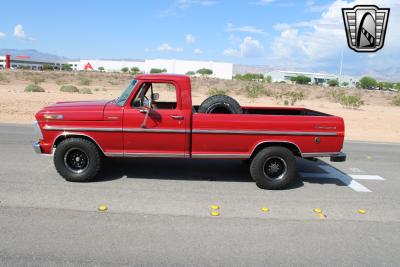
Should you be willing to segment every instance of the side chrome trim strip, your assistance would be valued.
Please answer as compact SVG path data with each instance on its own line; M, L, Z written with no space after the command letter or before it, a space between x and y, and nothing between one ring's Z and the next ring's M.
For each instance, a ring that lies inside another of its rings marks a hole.
M325 152L321 153L302 153L301 156L305 158L314 157L328 157L337 155L341 152Z
M192 133L203 134L234 134L255 135L286 135L307 136L312 136L316 135L323 136L335 136L338 134L335 132L313 132L291 131L263 131L243 130L192 130Z
M147 132L158 133L189 133L189 131L182 129L156 129L134 128L115 128L93 127L73 127L51 126L47 125L42 129L50 131L82 131L105 132L122 132L143 133ZM291 131L264 131L242 130L192 130L192 133L197 134L224 134L263 135L284 135L307 136L335 136L338 134L335 132L313 132Z
M112 128L88 127L73 127L55 126L51 126L47 125L43 127L44 130L53 131L84 131L103 132L121 132L122 130L122 128Z
M159 133L186 133L189 132L183 129L155 129L137 128L125 128L124 127L123 132L140 133L144 132Z
M247 154L206 154L194 153L193 155L192 153L192 158L223 158L240 159L247 159L251 156Z

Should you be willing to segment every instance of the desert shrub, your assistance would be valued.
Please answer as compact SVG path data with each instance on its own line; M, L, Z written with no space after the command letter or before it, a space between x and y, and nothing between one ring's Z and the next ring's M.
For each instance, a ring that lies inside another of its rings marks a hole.
M67 71L71 71L72 69L71 65L69 64L62 64L61 68L63 69L61 70Z
M300 76L291 77L291 81L296 83L297 84L309 84L311 82L311 78L304 75L298 75Z
M78 93L79 93L79 92L78 88L72 85L65 85L61 87L60 90L62 92Z
M332 90L328 92L328 96L333 102L340 103L341 98L346 94L344 90Z
M272 81L272 77L269 75L265 77L265 81L268 83L271 83Z
M245 92L248 98L257 98L264 95L266 96L270 96L272 95L270 91L264 88L261 84L255 83L249 83L245 88Z
M129 69L128 67L123 67L122 69L121 67L121 72L126 73L130 70Z
M105 71L105 68L101 66L99 68L98 66L98 71L103 72Z
M132 67L130 70L133 75L135 75L139 73L140 73L140 69L137 67Z
M338 81L334 79L332 79L328 81L328 85L332 87L334 87L338 86Z
M212 88L208 90L208 94L209 96L218 95L227 95L228 91L228 90L221 89L217 88Z
M195 74L195 72L193 71L190 71L186 72L186 75L190 76L194 76Z
M347 108L357 109L361 106L364 105L364 101L362 100L360 96L354 95L343 95L341 98L339 103L344 107Z
M31 84L27 86L24 90L24 92L45 92L45 90L43 88L36 84Z
M284 105L288 105L290 104L291 106L295 105L296 102L299 101L303 100L305 98L305 94L301 91L290 91L288 92L278 93L274 96L277 101L280 102L280 100L282 100L284 101Z
M4 75L0 73L0 82L9 82L9 81Z
M396 106L400 106L400 94L398 94L393 98L392 103L392 104Z
M92 81L88 78L84 77L79 79L79 84L82 85L86 85L86 86L90 85Z
M96 91L96 92L101 90L99 88L95 88L94 91Z
M343 86L345 87L349 85L349 83L347 82L343 82L342 85Z
M79 93L82 94L92 94L92 92L90 88L81 88L80 90L79 88Z
M53 71L54 70L54 66L50 64L44 64L42 68L44 71Z
M39 76L33 76L32 78L31 76L31 81L36 85L38 85L46 80L44 79L46 78Z
M367 88L376 86L377 84L376 80L371 77L366 76L364 77L359 80L359 84L362 88L367 89Z

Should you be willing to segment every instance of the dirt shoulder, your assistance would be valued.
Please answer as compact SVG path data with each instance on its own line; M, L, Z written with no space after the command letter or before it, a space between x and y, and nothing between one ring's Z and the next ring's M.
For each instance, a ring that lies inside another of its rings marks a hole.
M338 92L343 92L336 89L319 87L268 83L260 85L256 84L262 92L255 97L248 97L254 87L254 83L239 81L229 81L209 79L193 79L193 104L199 104L208 96L210 88L221 90L238 100L241 105L254 106L288 106L293 98L289 96L292 92L300 92L303 96L295 102L293 106L304 107L343 117L346 125L346 140L353 140L388 142L400 142L400 107L391 104L392 99L399 93L369 91L357 89L345 89L344 93L348 95L354 95L363 100L364 104L357 109L345 108L331 96ZM133 77L127 74L99 73L71 73L15 71L13 72L0 72L0 123L32 123L35 113L42 107L58 101L64 101L108 99L116 98L127 85ZM92 94L59 92L62 85L74 85L79 89L90 90ZM24 88L36 81L46 92L24 92Z

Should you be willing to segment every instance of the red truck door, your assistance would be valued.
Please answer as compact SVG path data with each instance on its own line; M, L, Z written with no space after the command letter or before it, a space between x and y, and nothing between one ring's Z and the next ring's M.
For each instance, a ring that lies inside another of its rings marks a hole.
M169 82L142 81L138 86L138 89L130 102L126 104L124 111L123 128L124 134L124 156L129 157L185 157L185 148L186 136L185 121L191 118L185 118L181 108L181 102L176 100L181 98L178 95L180 91L176 89L176 84ZM159 98L152 101L152 109L150 109L147 121L144 124L146 113L145 103L150 99L156 95L157 93Z

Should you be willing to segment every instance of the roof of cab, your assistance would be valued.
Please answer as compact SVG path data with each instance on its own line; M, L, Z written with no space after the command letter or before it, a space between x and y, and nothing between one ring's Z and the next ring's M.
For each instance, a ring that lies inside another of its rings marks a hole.
M185 75L177 74L140 74L142 75L137 75L136 78L138 80L151 80L155 79L166 80L170 80L181 81L190 80L189 76Z

